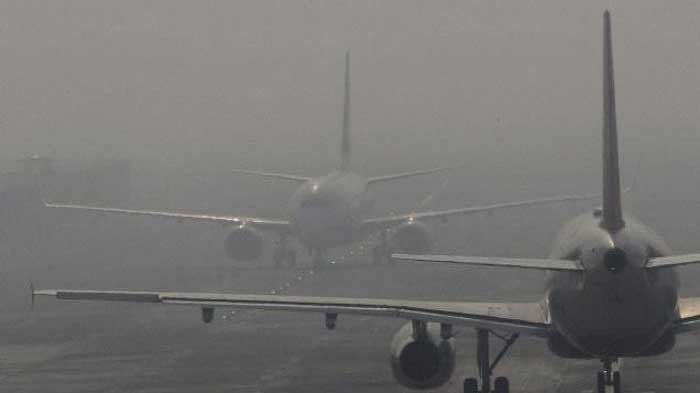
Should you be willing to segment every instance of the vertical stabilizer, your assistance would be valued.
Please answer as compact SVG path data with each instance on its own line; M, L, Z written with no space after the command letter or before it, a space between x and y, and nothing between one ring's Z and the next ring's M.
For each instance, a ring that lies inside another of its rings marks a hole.
M346 52L345 61L345 74L344 97L344 101L342 125L341 157L341 170L344 171L349 170L351 149L350 144L350 56L349 52Z
M603 65L603 189L603 219L600 225L611 231L617 231L625 225L622 216L618 152L617 130L613 65L610 13L606 10L604 14L604 42Z

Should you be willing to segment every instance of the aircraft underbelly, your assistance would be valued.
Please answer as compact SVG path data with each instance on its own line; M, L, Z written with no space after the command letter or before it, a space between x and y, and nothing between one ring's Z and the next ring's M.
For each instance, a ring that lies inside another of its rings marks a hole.
M342 209L318 208L305 208L300 211L295 220L295 227L302 242L309 246L323 249L339 247L346 245L356 240L358 231L358 226L346 211Z

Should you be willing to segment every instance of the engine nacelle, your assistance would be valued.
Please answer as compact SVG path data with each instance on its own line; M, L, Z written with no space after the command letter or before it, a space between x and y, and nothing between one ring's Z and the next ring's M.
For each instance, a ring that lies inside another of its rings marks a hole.
M419 254L424 253L430 250L432 241L429 230L426 224L416 221L409 221L398 226L395 231L391 239L392 252L415 254Z
M232 231L227 237L225 243L226 253L229 258L241 261L249 261L259 258L262 252L263 244L263 237L258 231L245 225L241 225Z
M417 389L429 389L438 387L446 383L451 377L455 364L455 350L453 338L442 339L440 332L440 323L427 323L424 334L414 337L412 323L406 324L397 332L392 341L391 348L391 364L394 376L398 382L407 387Z

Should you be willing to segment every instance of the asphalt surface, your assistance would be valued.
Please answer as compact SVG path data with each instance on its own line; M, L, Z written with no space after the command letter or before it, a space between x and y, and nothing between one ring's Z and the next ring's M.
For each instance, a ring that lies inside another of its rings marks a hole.
M0 326L0 392L268 392L272 393L355 392L409 392L393 379L388 360L389 341L404 321L341 315L335 331L325 330L322 315L250 311L240 312L218 310L213 324L203 325L197 308L107 303L72 302L40 299L31 312L28 282L31 278L40 287L157 289L166 290L377 297L404 297L420 299L471 300L537 299L543 287L540 273L401 264L394 266L371 266L359 248L343 251L329 257L335 264L319 271L307 267L273 270L268 253L260 261L238 265L221 257L221 229L156 224L145 221L120 222L86 219L51 227L50 231L33 230L32 241L10 242L0 248L3 257ZM543 340L521 339L495 372L510 377L513 392L592 392L598 362L562 360L549 353ZM624 360L622 367L625 392L696 392L700 377L695 368L700 360L700 343L695 335L680 337L674 352L658 358ZM434 392L460 392L463 377L475 375L475 333L469 329L458 330L458 367L450 382ZM494 251L478 244L478 238L471 245L480 253ZM685 280L696 274L691 268Z

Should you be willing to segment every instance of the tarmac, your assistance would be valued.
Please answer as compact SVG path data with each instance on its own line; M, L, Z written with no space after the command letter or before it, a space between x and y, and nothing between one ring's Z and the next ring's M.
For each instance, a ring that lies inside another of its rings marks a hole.
M48 239L40 239L23 248L3 246L0 329L0 392L120 392L349 393L412 392L396 383L390 371L388 348L391 338L405 321L340 315L336 330L325 330L323 315L218 309L214 323L204 324L197 308L136 304L76 302L39 299L31 311L28 282L31 278L37 287L154 289L188 291L375 297L482 301L529 300L542 296L543 276L538 272L419 265L414 263L373 266L359 247L328 256L333 263L322 269L311 268L307 256L300 254L300 266L275 270L267 253L260 261L241 264L224 259L221 253L221 234L199 228L180 229L147 223L130 223L132 230L116 229L103 221L85 220L61 229ZM523 337L496 369L496 374L510 377L512 392L537 393L557 392L566 393L592 392L599 362L559 359L549 352L543 340ZM624 392L697 392L700 381L700 343L696 334L679 337L675 350L661 357L624 360L622 366ZM457 328L457 368L449 383L430 392L461 392L462 378L475 375L475 335L472 329ZM698 276L692 267L684 278Z

